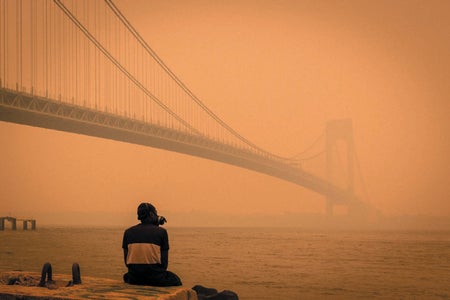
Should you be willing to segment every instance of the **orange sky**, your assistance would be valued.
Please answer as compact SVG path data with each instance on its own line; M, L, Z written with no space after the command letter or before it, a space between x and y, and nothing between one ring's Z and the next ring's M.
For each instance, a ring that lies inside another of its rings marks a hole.
M291 156L305 149L323 132L327 119L353 118L356 149L371 203L387 215L420 214L450 216L450 129L448 117L450 113L450 1L254 1L248 0L214 1L183 1L115 0L116 4L137 30L172 70L204 103L241 134L263 148L285 156ZM0 215L11 213L15 215L65 212L134 213L138 202L147 201L154 203L161 213L191 211L254 214L281 214L287 212L324 212L324 197L297 186L260 174L215 162L150 148L84 136L0 122Z

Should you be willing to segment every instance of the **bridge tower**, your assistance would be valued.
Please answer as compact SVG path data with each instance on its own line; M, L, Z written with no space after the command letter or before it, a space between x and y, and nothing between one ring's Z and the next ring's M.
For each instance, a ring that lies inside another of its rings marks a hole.
M352 119L340 119L336 120L328 121L326 128L326 173L328 182L333 182L333 169L336 163L333 151L336 147L338 142L343 141L346 147L346 171L347 177L345 190L346 189L349 194L354 194L354 150ZM334 205L338 203L337 202L330 193L327 197L326 204L327 215L332 217Z

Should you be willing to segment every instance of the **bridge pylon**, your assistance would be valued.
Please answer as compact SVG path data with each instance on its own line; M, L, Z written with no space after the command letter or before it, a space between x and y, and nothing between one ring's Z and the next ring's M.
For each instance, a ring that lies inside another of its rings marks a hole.
M348 192L349 195L354 195L354 156L353 127L351 119L340 119L329 121L326 126L326 174L328 182L333 183L333 167L335 164L335 159L333 155L333 150L339 141L343 141L346 146L346 160L347 186L343 188ZM337 199L330 193L328 193L326 201L326 211L328 216L332 216L334 205L342 201Z

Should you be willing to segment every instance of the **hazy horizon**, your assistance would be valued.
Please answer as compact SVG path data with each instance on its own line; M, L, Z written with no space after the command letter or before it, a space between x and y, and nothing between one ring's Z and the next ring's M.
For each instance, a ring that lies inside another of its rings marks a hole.
M367 219L344 215L335 215L331 218L321 213L295 213L285 212L280 214L260 213L248 214L195 211L180 213L168 211L162 213L168 220L164 227L282 227L294 227L306 230L312 230L316 229L323 230L450 230L450 216L404 215L388 216L380 215L375 218ZM62 211L57 213L53 212L27 213L26 218L37 219L37 228L44 227L118 227L125 228L139 223L135 214L129 211L113 213L107 213L99 211L86 212L74 211ZM0 217L10 216L25 218L23 214L0 213ZM22 231L22 221L17 221L17 229ZM11 224L5 221L5 230L11 230Z

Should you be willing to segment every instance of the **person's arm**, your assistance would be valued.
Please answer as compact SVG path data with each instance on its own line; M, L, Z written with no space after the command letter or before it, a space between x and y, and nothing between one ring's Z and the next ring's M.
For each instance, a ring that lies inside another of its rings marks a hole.
M168 235L166 230L164 228L162 236L161 250L161 264L164 269L167 270L168 266L168 258L169 244L169 240Z
M161 264L163 268L167 270L168 266L168 250L161 250Z
M123 248L125 249L123 249L124 257L124 262L127 267L127 259L128 249Z
M123 236L122 245L124 256L124 262L127 267L128 267L127 264L128 247L127 236L127 231L125 231Z

